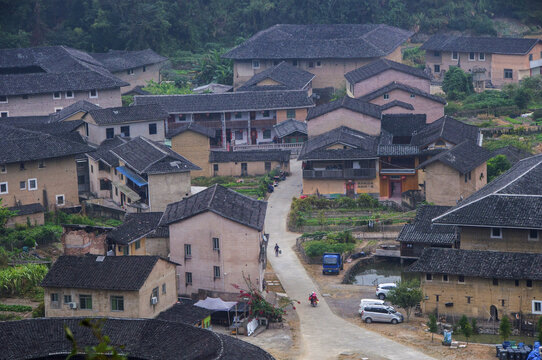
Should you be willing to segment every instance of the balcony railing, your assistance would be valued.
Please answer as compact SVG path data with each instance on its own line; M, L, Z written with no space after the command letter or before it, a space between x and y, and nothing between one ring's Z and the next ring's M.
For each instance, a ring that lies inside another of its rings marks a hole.
M376 177L376 169L372 168L365 168L361 169L345 169L323 170L303 170L303 178L310 179L372 179Z
M381 169L380 170L380 174L390 175L401 174L415 174L417 170L413 169L408 169L388 168L383 168Z

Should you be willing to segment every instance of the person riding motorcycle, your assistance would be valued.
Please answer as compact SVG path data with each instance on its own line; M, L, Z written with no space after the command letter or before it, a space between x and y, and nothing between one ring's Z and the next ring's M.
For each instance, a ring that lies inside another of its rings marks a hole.
M317 296L315 292L312 292L309 297L309 300L312 306L316 306L318 304L318 300Z

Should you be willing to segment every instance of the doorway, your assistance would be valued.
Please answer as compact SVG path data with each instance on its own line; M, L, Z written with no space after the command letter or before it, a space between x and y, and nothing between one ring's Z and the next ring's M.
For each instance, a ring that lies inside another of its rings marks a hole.
M347 182L346 183L346 196L352 198L355 196L355 183L350 180Z
M400 198L402 193L402 187L401 180L395 181L391 180L393 181L390 181L389 196L391 198Z
M247 165L247 163L241 163L241 176L248 176Z
M498 315L498 311L496 307L497 306L491 305L490 310L490 312L491 320L498 321L499 321Z
M257 143L257 130L255 129L251 129L250 135L251 137L251 144L256 145Z

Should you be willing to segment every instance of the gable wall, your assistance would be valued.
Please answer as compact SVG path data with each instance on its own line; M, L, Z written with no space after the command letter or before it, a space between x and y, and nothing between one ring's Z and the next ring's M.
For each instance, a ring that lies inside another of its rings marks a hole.
M133 69L134 73L129 75L126 70L112 73L117 77L131 85L121 88L123 94L131 90L136 86L146 86L149 81L160 82L160 69L164 66L164 62L155 64L145 66L145 72L143 71L143 67L138 67Z
M340 108L312 119L307 122L307 129L309 138L311 138L329 131L341 126L345 126L363 132L367 134L376 136L380 134L380 120L367 115L358 113L344 108Z
M405 102L414 106L414 112L403 108L401 108L403 111L398 113L407 113L426 114L426 122L431 123L444 116L444 104L440 103L418 95L411 99L411 93L398 89L396 89L389 92L389 99L384 99L384 94L370 101L372 103L378 105L383 105L392 101L397 100Z
M211 168L209 164L210 144L209 139L207 136L191 131L185 131L171 139L171 149L184 157L202 169L197 171L191 171L191 177L206 176L211 176Z
M390 69L376 75L370 78L360 82L354 85L354 90L353 97L359 98L383 87L395 81L411 87L420 89L422 91L429 93L430 91L430 80L421 78L402 72Z
M150 207L150 211L156 212L165 211L167 204L179 201L183 199L191 194L191 183L190 172L183 172L179 173L153 174L148 176L148 186Z

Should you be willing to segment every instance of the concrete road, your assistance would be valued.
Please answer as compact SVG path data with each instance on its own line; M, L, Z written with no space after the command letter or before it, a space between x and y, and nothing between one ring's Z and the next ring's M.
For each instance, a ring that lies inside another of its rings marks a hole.
M291 167L292 175L285 181L281 182L279 186L270 197L267 211L265 229L270 235L270 243L268 249L268 257L285 290L290 298L301 301L301 304L296 305L301 327L302 359L336 359L340 354L359 355L355 358L365 357L371 360L380 359L407 359L420 360L432 358L414 349L400 344L373 332L357 326L337 316L331 311L324 298L319 294L320 304L315 308L311 307L308 301L309 294L313 291L318 291L317 287L305 270L292 249L295 244L296 234L286 231L286 221L292 198L301 194L301 167L299 162L291 160ZM276 242L283 251L279 257L275 257L273 248Z

